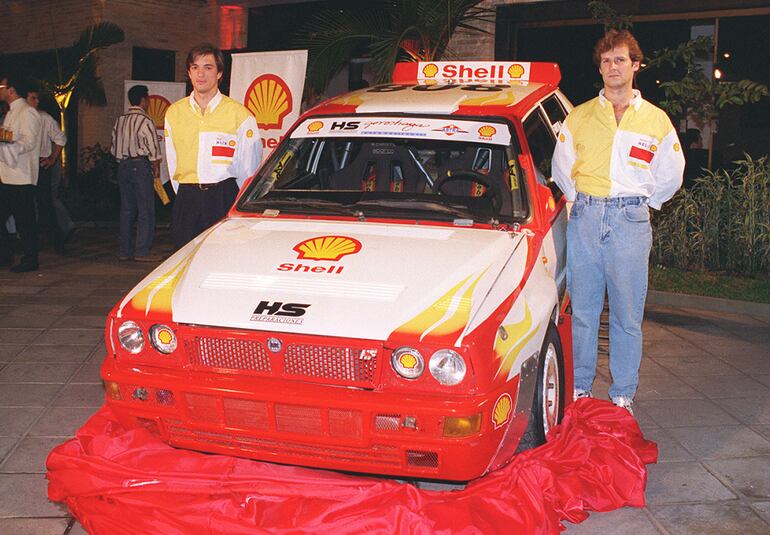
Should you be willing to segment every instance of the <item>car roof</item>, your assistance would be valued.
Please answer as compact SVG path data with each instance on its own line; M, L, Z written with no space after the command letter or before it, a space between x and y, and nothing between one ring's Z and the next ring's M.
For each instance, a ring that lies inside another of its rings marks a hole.
M550 63L500 62L417 62L397 64L394 74L394 83L365 88L332 98L315 107L310 115L375 114L440 115L522 117L540 100L557 89L560 76L558 65ZM458 79L459 74L467 75Z

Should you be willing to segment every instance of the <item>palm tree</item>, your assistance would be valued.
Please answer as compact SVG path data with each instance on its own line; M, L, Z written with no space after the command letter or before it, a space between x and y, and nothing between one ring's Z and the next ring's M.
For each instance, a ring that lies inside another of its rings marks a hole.
M82 100L92 105L102 105L106 103L106 98L101 79L96 72L96 51L121 42L125 39L123 30L115 24L108 22L102 22L87 27L70 49L56 50L57 73L42 82L43 87L52 93L59 107L61 127L65 129L65 114L73 96L78 100Z
M313 91L322 92L331 78L344 67L351 58L363 56L368 57L378 83L388 81L397 61L424 61L437 60L452 53L447 47L451 37L458 28L471 32L490 33L478 23L493 22L492 11L478 6L482 0L375 0L370 2L361 2L357 7L324 10L311 19L300 31L296 44L308 48L309 52L308 84Z

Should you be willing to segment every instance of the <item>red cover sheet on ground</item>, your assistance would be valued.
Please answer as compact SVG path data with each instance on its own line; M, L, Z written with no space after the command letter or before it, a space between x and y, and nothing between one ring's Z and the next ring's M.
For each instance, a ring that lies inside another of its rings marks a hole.
M250 534L259 533L344 535L353 533L436 534L557 533L564 528L560 521L581 522L592 511L607 511L628 505L643 507L648 464L657 461L657 445L644 439L635 420L626 411L604 401L583 398L566 409L563 422L549 433L547 444L516 456L508 466L469 483L464 490L440 492L420 489L397 481L280 465L219 455L209 455L168 446L144 430L124 430L105 405L79 431L76 437L54 448L47 460L50 500L64 502L91 534Z

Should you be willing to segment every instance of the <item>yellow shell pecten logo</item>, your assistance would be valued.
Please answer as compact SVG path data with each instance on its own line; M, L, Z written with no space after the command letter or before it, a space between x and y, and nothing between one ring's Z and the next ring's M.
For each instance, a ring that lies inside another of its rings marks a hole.
M307 128L308 132L314 133L319 131L323 126L323 122L319 121L314 121L307 125Z
M163 129L166 111L170 104L170 103L167 99L160 95L148 95L148 105L147 114L149 115L157 129Z
M512 407L512 400L509 394L503 393L497 400L494 406L492 417L494 428L497 429L506 424L510 419Z
M342 236L321 236L302 241L292 249L298 253L298 259L323 260L337 261L344 256L354 254L360 251L361 247L361 243L357 240L353 238Z
M407 369L413 369L417 364L417 358L413 354L409 353L404 353L399 357L399 361L400 365Z
M519 79L524 75L525 71L524 67L517 63L510 66L507 71L509 76L513 79Z
M478 132L481 137L488 138L493 136L496 134L496 130L493 126L487 125L486 125L479 128Z
M282 128L284 118L292 109L292 95L284 80L274 74L265 74L255 79L248 88L244 97L244 104L255 117L260 128L266 130Z
M435 77L437 75L438 71L438 66L433 63L430 63L424 66L422 71L424 76L431 78Z

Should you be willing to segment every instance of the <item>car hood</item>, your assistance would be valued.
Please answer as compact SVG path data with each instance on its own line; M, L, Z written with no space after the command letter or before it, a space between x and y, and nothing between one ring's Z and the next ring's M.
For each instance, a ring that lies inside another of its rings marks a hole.
M217 327L381 340L385 340L397 332L420 338L431 335L449 336L457 344L469 327L479 323L473 319L507 262L520 263L515 280L503 281L507 289L493 292L501 300L508 296L518 285L525 272L526 242L519 233L470 228L358 222L354 223L238 218L229 218L203 234L159 266L126 297L119 307L118 315L141 314L180 323ZM492 310L488 303L482 309Z

